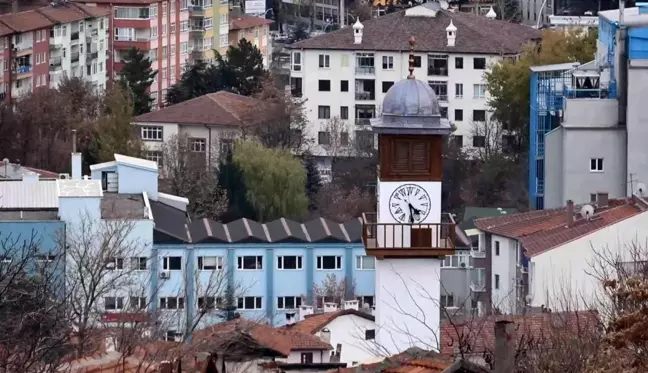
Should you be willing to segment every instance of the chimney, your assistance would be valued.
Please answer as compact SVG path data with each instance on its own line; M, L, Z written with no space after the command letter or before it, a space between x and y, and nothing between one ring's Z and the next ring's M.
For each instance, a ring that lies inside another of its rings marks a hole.
M72 161L71 167L72 169L72 173L71 178L74 180L81 180L82 166L82 160L81 153L77 153L76 144L77 137L76 130L72 130L72 139L73 145L72 143L73 148L71 157Z
M359 301L357 300L351 300L347 301L344 301L343 304L343 309L346 310L354 310L358 311L359 309Z
M320 331L320 339L324 342L330 344L331 342L331 333L329 329L327 328L325 328Z
M19 11L19 4L18 0L12 0L12 13L18 13Z
M162 361L159 365L159 373L172 373L172 363L169 361Z
M574 221L574 203L571 199L567 201L566 210L566 224L568 227L573 225Z
M39 181L39 174L34 172L29 172L24 174L23 173L22 178L23 182L28 183L35 183Z
M493 373L510 373L514 371L516 335L515 331L516 327L514 323L510 321L497 321L495 324L495 344L494 367Z
M456 25L455 27L451 18L451 21L449 25L446 29L447 37L447 46L452 47L454 47L456 42L456 36L457 30Z
M608 205L608 193L599 192L598 194L597 192L597 207L601 208L609 206Z
M301 305L299 311L299 320L302 321L306 318L306 316L312 315L314 311L313 308L313 306Z
M358 16L355 23L352 28L353 28L354 36L354 44L362 44L363 31L364 27L361 23Z
M337 304L332 302L325 302L324 305L324 313L335 312L339 309Z
M287 312L285 315L286 321L285 325L292 325L296 323L297 316L295 312Z
M497 15L492 6L491 6L487 14L486 15L487 18L491 19L495 19L497 16Z

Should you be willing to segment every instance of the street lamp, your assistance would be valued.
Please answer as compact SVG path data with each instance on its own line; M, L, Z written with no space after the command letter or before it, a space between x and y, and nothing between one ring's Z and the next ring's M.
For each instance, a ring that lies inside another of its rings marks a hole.
M272 12L272 17L274 17L274 12L273 8L270 8L266 10L263 16L265 18L267 16L268 12Z

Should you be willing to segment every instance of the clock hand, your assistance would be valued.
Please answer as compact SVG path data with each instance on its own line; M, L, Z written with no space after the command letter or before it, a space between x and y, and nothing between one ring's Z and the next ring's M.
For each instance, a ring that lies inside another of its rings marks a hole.
M409 219L411 224L415 223L414 222L414 208L411 203L408 203L409 207L410 214Z

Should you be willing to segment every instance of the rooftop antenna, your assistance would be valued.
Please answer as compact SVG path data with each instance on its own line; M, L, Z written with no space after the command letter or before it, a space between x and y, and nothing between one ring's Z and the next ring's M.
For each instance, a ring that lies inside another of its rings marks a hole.
M409 40L408 41L410 46L409 61L409 69L408 67L409 73L407 79L415 79L414 72L415 67L414 66L415 64L414 47L416 40L414 36L410 36Z
M76 147L77 133L76 129L73 129L72 132L72 143L73 141L72 148L72 152L74 153L78 152L76 151Z

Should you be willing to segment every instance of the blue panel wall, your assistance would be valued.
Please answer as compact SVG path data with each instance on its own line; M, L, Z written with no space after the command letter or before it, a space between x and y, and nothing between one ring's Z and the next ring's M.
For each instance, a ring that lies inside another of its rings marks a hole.
M644 27L645 28L633 28L629 29L628 33L629 41L629 59L633 60L638 59L648 59L648 28Z

